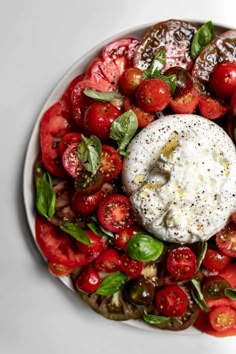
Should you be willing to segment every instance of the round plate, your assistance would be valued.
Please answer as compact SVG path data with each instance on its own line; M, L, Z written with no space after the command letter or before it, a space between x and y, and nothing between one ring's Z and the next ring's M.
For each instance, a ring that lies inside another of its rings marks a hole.
M37 118L29 141L25 159L23 175L23 196L27 219L35 244L42 256L44 257L36 242L35 231L35 199L34 197L35 193L33 181L33 166L39 151L39 124L44 112L53 104L58 101L73 78L84 72L91 60L99 55L103 47L114 40L123 37L131 37L142 38L146 32L155 22L138 26L119 33L102 42L85 54L73 65L59 82L50 95L42 108L40 113ZM145 324L144 322L136 320L131 320L123 322L137 328L138 328L156 332L178 334L183 333L183 332L165 331L154 328ZM68 287L71 291L75 292L69 277L59 277L63 284ZM214 25L215 33L219 34L230 29L228 27L221 25ZM201 333L192 327L184 331L187 334L199 334ZM197 25L201 25L203 22L188 20Z

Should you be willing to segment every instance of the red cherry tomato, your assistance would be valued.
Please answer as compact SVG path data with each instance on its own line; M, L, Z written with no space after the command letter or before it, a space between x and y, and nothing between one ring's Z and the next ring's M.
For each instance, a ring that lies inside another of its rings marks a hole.
M111 146L107 145L102 145L102 154L100 166L100 170L103 176L104 180L105 181L109 181L113 179L118 176L118 175L121 171L122 167L122 160L119 154L116 149Z
M121 231L117 234L115 235L114 242L115 247L119 250L125 250L128 242L132 236L141 230L139 227L135 226L130 226L132 227L128 227Z
M174 113L181 114L190 114L194 112L195 111L199 101L199 95L197 91L193 88L186 93L183 94L185 95L177 96L177 97L170 100L170 106Z
M80 174L84 169L84 168L78 157L77 151L78 149L78 143L72 143L67 147L62 156L62 160L63 166L66 171L71 177L75 178L79 176Z
M230 330L234 328L236 324L236 314L235 310L228 306L219 306L215 308L210 312L209 317L210 323L213 329L221 332Z
M219 249L227 256L232 257L236 257L236 224L232 222L231 222L223 228L216 236L216 243Z
M72 267L68 267L61 264L58 264L54 262L49 261L48 264L48 268L50 273L54 276L66 276L72 273L72 272L74 268Z
M124 103L124 110L127 111L131 109L135 114L138 120L138 125L141 129L145 127L151 123L155 118L155 114L153 113L144 112L143 110L132 103L130 98L126 97L125 96Z
M120 259L121 263L120 265L121 271L122 271L128 276L131 278L137 278L141 273L143 268L143 264L141 261L135 260L129 257L128 255L124 254L123 254Z
M138 106L146 112L155 112L162 111L169 104L171 95L169 87L164 81L158 78L150 79L143 80L136 90L136 98Z
M219 100L210 96L204 95L200 95L199 97L199 101L198 106L200 113L203 117L210 119L216 119L222 117L227 113L228 109L228 107Z
M224 270L219 273L220 276L229 282L231 287L234 288L236 288L236 263L231 263L233 264L229 264ZM236 305L236 302L235 303Z
M230 101L230 111L233 116L236 117L236 88L235 88L232 94Z
M74 144L72 143L77 143L77 145L81 142L82 138L82 136L80 132L72 132L65 134L62 138L59 143L59 151L61 155L62 155L69 145Z
M219 272L225 268L230 262L231 258L225 255L221 252L213 249L207 249L205 256L202 262L202 263L208 271Z
M120 260L119 253L116 251L112 249L107 249L101 253L95 261L94 265L97 270L99 271L108 273L118 271L120 268Z
M84 244L80 242L78 242L80 251L85 254L87 255L91 255L94 257L92 258L97 258L100 253L104 251L107 247L107 241L103 238L97 235L90 230L86 230L87 235L88 234L91 244L89 245Z
M87 216L92 214L98 207L99 203L103 197L102 191L100 189L99 191L93 194L89 195L84 195L77 192L74 195L72 199L72 209L80 216Z
M209 83L211 91L213 94L220 98L230 98L233 92L236 88L236 62L221 62L223 63L218 63L214 68L211 74L210 73Z
M76 84L84 79L84 75L82 74L83 75L79 75L72 80L62 96L60 100L62 107L63 112L69 117L72 118L72 113L71 98L71 94Z
M129 68L128 68L124 71L119 80L119 86L122 92L127 95L132 95L136 90L139 84L141 83L142 79L142 72L140 69L132 67L131 67Z
M104 179L102 174L99 170L96 174L92 175L90 172L83 170L75 180L74 186L77 193L85 195L90 195L95 193L99 191L102 187Z
M125 229L133 224L133 215L132 211L131 204L128 198L123 195L119 194L111 194L104 198L100 203L98 209L98 217L99 221L104 228L112 232L118 232Z
M162 314L169 317L179 317L183 316L186 311L188 304L188 298L186 294L178 285L174 284L170 284L165 286L159 290L157 291L155 300L158 311Z
M84 115L83 125L86 135L96 135L102 142L109 140L110 134L110 129L113 122L121 113L120 110L115 107L110 103L94 102L87 109Z
M81 270L75 282L75 286L77 289L78 290L89 294L95 292L99 286L101 281L99 275L96 270L91 267L93 266L87 266Z
M192 277L195 273L197 265L196 255L192 252L190 248L186 247L178 247L180 248L173 249L169 254L167 260L167 268L170 274L177 279L180 280L188 279Z

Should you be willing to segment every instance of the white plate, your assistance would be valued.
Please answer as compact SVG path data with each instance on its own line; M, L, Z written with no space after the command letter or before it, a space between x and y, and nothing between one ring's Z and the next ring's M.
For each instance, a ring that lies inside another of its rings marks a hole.
M139 38L141 39L145 33L154 23L149 23L132 28L117 34L111 37L99 44L84 55L73 65L59 82L46 101L39 115L38 116L29 141L25 159L23 175L23 192L26 214L28 222L35 244L42 256L43 256L36 242L35 231L35 202L34 195L33 172L33 166L39 151L39 124L44 112L53 104L58 101L73 78L79 74L84 72L91 60L97 56L105 45L118 38L129 36ZM183 334L183 332L161 331L145 324L145 322L130 320L125 322L125 323L138 328L155 332L158 331L167 334ZM70 279L67 277L61 277L61 282L72 291L75 292L72 286ZM193 335L201 333L192 327L184 331L184 333ZM218 33L230 29L225 26L219 25L214 25ZM202 23L199 21L189 21L198 24Z

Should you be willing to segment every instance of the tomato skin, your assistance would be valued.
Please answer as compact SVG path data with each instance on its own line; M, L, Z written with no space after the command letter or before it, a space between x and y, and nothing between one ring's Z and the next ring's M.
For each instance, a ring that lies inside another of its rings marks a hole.
M114 242L115 247L119 250L125 250L128 242L133 235L142 230L139 227L135 226L130 226L121 231L115 235Z
M180 248L173 249L169 254L167 258L167 269L172 276L176 279L178 280L182 280L191 278L195 273L197 265L197 261L196 256L191 250L190 248L186 247L178 247Z
M141 83L142 79L142 72L140 69L132 67L130 67L125 70L119 80L119 86L122 92L126 95L133 95L136 90L139 84Z
M164 81L158 78L148 79L142 81L138 87L136 91L136 98L138 106L146 112L150 112L150 113L154 112L161 111L169 104L171 95L169 87Z
M225 268L230 262L231 261L230 257L229 257L225 255L219 251L212 249L207 249L205 256L202 262L202 263L207 270L215 272L219 272Z
M78 242L80 251L85 254L94 256L94 258L96 257L107 248L107 241L103 238L97 235L90 230L85 230L88 235L91 242L91 245L87 245L83 244L80 242Z
M137 278L141 273L143 268L143 264L141 261L135 260L131 258L127 255L125 253L121 256L120 260L121 264L120 265L121 271L122 271L128 276L131 278Z
M113 249L106 249L101 253L95 261L94 265L97 270L103 272L109 273L117 271L120 269L120 257L118 252Z
M215 95L220 98L226 99L230 98L233 92L236 87L236 62L221 62L223 63L218 63L214 68L210 76L209 81L211 92Z
M83 216L87 216L93 213L98 208L99 202L102 200L103 196L101 189L95 193L90 195L84 195L80 193L76 192L74 194L72 198L72 208L78 215Z
M110 181L116 177L117 177L120 172L121 172L122 166L122 160L119 154L116 149L111 146L107 145L102 145L102 154L100 166L100 170L103 176L105 182Z
M218 306L211 311L209 315L209 320L211 325L214 330L222 332L233 329L235 327L236 321L236 314L235 310L228 306Z
M229 282L232 288L236 288L236 264L234 263L230 264L224 269L224 270L219 273L220 276Z
M100 284L101 280L98 273L97 273L95 269L92 268L92 266L87 266L81 270L75 282L75 287L76 285L77 290L87 293L92 293L96 291Z
M54 276L58 276L58 277L62 276L66 276L70 274L73 270L75 268L71 267L66 267L66 266L49 261L48 264L48 268L50 273Z
M130 109L134 111L138 120L138 125L141 129L145 127L151 123L155 118L155 114L153 113L144 112L141 108L137 107L134 103L132 103L130 98L126 97L125 96L124 103L124 110L126 111L130 110Z
M174 284L170 284L165 286L159 290L157 291L155 300L156 306L159 312L164 315L170 317L179 317L183 316L186 311L188 304L188 298L186 294L178 285Z
M208 119L216 119L222 117L227 113L228 109L228 107L219 100L210 96L204 95L200 95L199 98L198 109L199 107L200 114L204 117Z
M71 177L76 178L77 178L84 169L84 168L78 157L77 151L78 149L78 143L72 143L67 147L62 156L62 163L65 170Z
M66 134L65 134L62 138L59 143L59 151L61 155L65 152L64 151L68 148L68 146L74 143L80 143L82 140L82 134L79 132L70 132Z
M189 114L193 113L196 109L199 101L199 95L196 89L192 88L191 90L187 91L184 95L178 96L170 100L170 106L173 112L179 114Z
M121 113L120 110L115 107L110 103L94 102L89 106L85 112L83 122L83 127L86 135L95 135L103 142L109 140L110 134L110 129L113 122Z
M236 257L236 224L232 222L231 222L223 228L216 236L216 244L219 249L227 256L232 257Z

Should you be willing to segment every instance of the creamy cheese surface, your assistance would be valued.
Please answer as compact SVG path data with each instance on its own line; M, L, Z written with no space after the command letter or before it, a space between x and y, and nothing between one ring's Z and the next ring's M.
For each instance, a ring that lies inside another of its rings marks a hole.
M124 188L129 195L136 216L145 229L162 240L184 244L207 240L224 227L231 213L236 210L236 153L234 144L222 128L211 121L196 115L170 115L157 120L141 131L132 141L128 148L122 175Z

